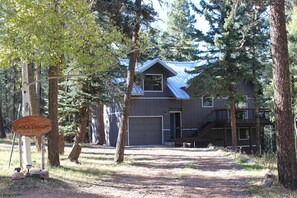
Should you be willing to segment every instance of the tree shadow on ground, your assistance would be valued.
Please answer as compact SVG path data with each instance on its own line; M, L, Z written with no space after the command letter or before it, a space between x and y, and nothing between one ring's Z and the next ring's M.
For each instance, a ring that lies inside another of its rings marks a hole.
M127 191L139 191L139 193L144 195L148 194L152 195L153 194L160 195L165 193L165 196L172 197L250 197L250 194L244 190L242 186L243 182L243 178L233 178L235 179L222 178L215 176L211 177L207 176L182 177L174 176L170 177L156 176L153 175L149 176L145 176L125 174L119 174L115 173L111 179L109 180L112 185L110 187L124 191L127 189L130 189Z
M28 177L18 180L13 180L9 177L5 177L1 176L0 179L0 197L18 197L22 198L31 197L29 198L36 197L50 198L55 197L61 198L70 197L88 197L93 198L98 197L98 194L92 194L85 192L78 192L75 186L73 186L66 182L58 179L50 178L46 181L41 180L40 178ZM105 196L99 196L104 197Z

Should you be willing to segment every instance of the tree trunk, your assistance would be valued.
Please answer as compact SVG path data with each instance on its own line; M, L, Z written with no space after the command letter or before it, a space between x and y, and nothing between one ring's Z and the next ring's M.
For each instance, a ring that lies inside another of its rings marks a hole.
M0 94L1 94L0 97L0 138L5 138L6 136L6 134L4 130L3 120L2 109L2 91Z
M133 83L133 78L135 70L135 67L139 51L139 47L138 45L140 25L141 15L141 0L135 0L135 9L137 10L135 16L135 24L133 32L132 41L132 45L133 43L134 50L132 53L130 58L128 71L127 76L127 88L124 99L123 110L118 135L114 160L117 163L122 163L124 160L125 138L126 134L128 117L129 113L131 95Z
M27 116L31 115L32 111L32 102L30 99L30 88L29 84L30 80L30 69L32 69L30 64L27 63L27 60L23 60L21 61L22 77L22 116ZM31 141L29 137L25 136L21 136L23 137L23 155L24 162L21 159L21 163L23 163L21 166L24 167L28 164L32 164L31 153L31 149L30 144L31 146Z
M40 109L41 91L41 65L39 64L36 69L35 72L35 77L36 81L35 86L35 99L34 97L35 105L35 109L33 113L34 114L40 115ZM38 152L41 152L41 140L42 142L41 136L36 136L35 139L35 145Z
M64 149L65 145L64 136L65 135L61 134L59 136L59 153L60 155L64 155Z
M78 125L78 130L74 139L74 143L71 151L68 157L68 158L71 161L78 163L78 159L80 155L82 149L80 143L82 143L83 142L87 132L87 128L89 115L89 107L87 106L85 106L81 108L79 113L80 119L80 121Z
M3 118L2 109L2 95L3 91L1 90L3 90L2 86L3 86L1 82L0 85L1 86L0 89L1 89L0 96L0 138L5 138L6 136L6 134L4 130Z
M93 124L92 129L92 133L94 134L94 138L93 142L98 145L103 145L105 142L105 131L104 114L104 105L100 103L97 103L93 108L93 121L92 119Z
M236 119L236 114L235 99L233 95L234 94L232 94L229 99L230 100L229 104L230 104L231 123L231 127L232 141L232 148L236 153L237 151L237 136Z
M104 114L104 105L100 103L99 102L96 106L96 113L98 121L97 120L98 124L98 128L97 129L99 134L98 143L99 145L103 145L105 142L105 131Z
M261 139L262 139L261 134L261 127L260 123L259 110L259 105L257 104L255 104L255 112L256 129L255 127L256 131L256 153L260 154L260 156L262 152Z
M49 119L51 120L52 124L52 128L50 132L48 134L48 157L49 165L57 167L60 166L59 151L59 141L58 120L58 82L59 66L57 65L55 66L51 66L49 70L49 90L48 94L49 100L48 108L49 114Z
M270 1L270 33L273 67L274 96L275 108L275 124L277 148L278 168L278 174L279 182L285 187L293 190L297 189L297 168L294 137L294 132L292 111L291 102L290 79L288 53L288 45L286 29L285 13L284 0Z
M30 101L30 114L34 115L38 115L40 114L39 105L40 101L38 101L38 99L37 86L35 88L34 83L35 79L33 73L33 65L31 62L28 66L28 67L29 85L30 83L29 89L30 95L29 93ZM34 136L35 146L37 151L40 152L41 152L41 136L36 136L35 138ZM35 84L37 85L37 80L38 82L37 76L36 74L36 82ZM39 83L40 85L40 82Z
M41 67L40 63L37 67L35 72L36 82L35 86L36 86L35 98L36 104L36 113L39 114L40 114L40 108L41 92Z
M255 115L254 118L256 122L255 130L256 128L256 152L260 154L261 154L261 138L260 121L259 112L260 106L259 108L259 103L258 99L259 97L258 92L259 94L259 88L258 84L255 79L253 83L253 93L254 101L255 111L254 110ZM253 72L255 76L255 71L253 71Z

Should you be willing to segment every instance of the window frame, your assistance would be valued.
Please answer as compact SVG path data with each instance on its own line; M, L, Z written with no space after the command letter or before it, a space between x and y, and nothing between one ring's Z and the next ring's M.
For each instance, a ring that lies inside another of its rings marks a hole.
M249 129L248 127L239 127L238 129L237 127L238 136L238 140L251 140ZM241 132L240 131L241 129L245 129L245 132L247 132L246 136L247 134L247 137L243 138L241 138Z
M201 97L202 101L201 99L202 103L202 107L205 108L213 108L214 106L214 97L210 96L203 96ZM211 106L205 106L204 103L205 98L211 98Z
M151 74L147 73L149 74L144 74L143 83L142 82L144 92L163 92L163 89L164 85L163 87L164 82L163 78L163 74ZM161 90L146 90L145 87L145 80L146 76L161 76Z

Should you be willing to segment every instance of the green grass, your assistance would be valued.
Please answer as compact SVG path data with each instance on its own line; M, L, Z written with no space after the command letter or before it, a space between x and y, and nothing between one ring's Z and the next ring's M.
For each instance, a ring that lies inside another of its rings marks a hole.
M236 155L232 152L221 151L230 157L236 160L236 161L241 167L240 171L240 175L246 178L246 190L251 193L253 197L267 197L271 198L280 197L293 198L297 197L297 191L293 192L284 188L278 183L277 178L277 160L275 154L264 154L261 156L249 155L238 153ZM267 172L273 173L275 176L275 180L272 187L264 187L262 184L262 180Z
M96 148L89 149L83 148L79 160L80 164L73 163L66 158L72 148L68 145L65 149L65 155L60 156L60 167L50 167L46 165L45 168L49 170L50 179L46 182L44 182L38 178L27 177L21 180L11 180L11 175L15 172L14 167L19 167L18 150L17 141L15 145L10 168L8 168L10 154L12 142L6 139L0 140L0 196L14 196L23 194L27 190L38 188L48 192L55 191L70 192L74 190L77 185L92 185L97 184L104 178L109 177L117 170L125 168L133 162L127 157L126 162L120 165L116 165L113 161L113 153L101 153L97 152ZM38 170L41 166L41 154L36 152L33 145L31 149L32 153L33 168ZM45 155L47 159L47 154L45 154Z
M177 176L183 178L185 178L191 176L191 175L193 172L195 168L196 167L194 163L189 163L187 164L186 165L186 166L182 168L178 168L174 170L176 171L174 171Z

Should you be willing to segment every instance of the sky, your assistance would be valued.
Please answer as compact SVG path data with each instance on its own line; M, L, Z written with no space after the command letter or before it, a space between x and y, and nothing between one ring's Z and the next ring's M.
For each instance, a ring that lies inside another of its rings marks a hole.
M158 1L159 0L152 0L154 8L158 12L160 20L153 25L157 28L164 29L165 27L164 23L167 21L167 12L171 11L170 10L170 4L174 1L172 0L164 0L168 3L164 3L161 7L160 5ZM208 25L207 21L205 21L203 17L200 17L200 16L196 14L195 16L196 16L197 23L196 24L196 28L198 28L204 32L206 32L207 31L209 26ZM195 13L192 12L192 14L195 14Z

